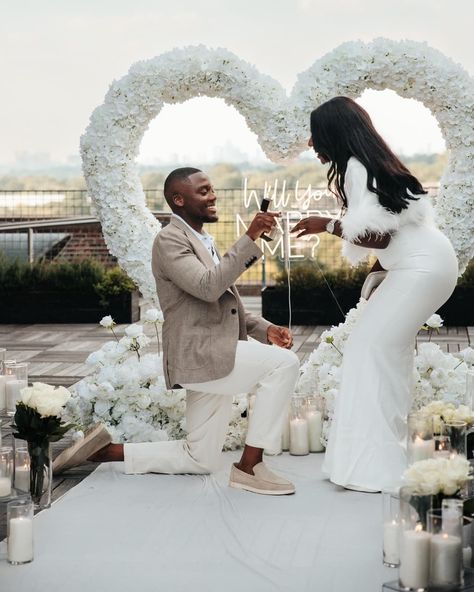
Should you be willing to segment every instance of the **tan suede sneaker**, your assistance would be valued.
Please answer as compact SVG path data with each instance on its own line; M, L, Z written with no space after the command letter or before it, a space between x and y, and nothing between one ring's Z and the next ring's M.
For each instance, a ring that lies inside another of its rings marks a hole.
M231 470L229 484L230 487L242 489L255 493L267 495L287 495L295 493L295 487L293 483L276 475L262 462L253 467L254 476L240 470L233 464Z
M53 474L57 474L65 470L86 462L87 458L111 442L111 437L106 427L102 424L97 424L85 432L83 439L79 440L61 452L53 461Z

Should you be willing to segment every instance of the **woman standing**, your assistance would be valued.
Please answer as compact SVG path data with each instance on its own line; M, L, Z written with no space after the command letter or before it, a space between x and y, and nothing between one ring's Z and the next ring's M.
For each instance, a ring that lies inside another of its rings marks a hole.
M342 372L342 378L323 469L335 484L361 491L379 491L399 480L406 466L406 418L411 406L411 398L415 337L421 326L449 297L454 290L458 273L457 259L450 242L434 224L432 209L419 182L398 159L375 129L367 112L351 99L337 96L311 112L311 137L309 141L321 163L329 163L328 185L342 203L344 213L340 221L317 216L302 220L291 230L302 235L329 232L343 238L343 255L355 266L374 251L378 259L372 271L388 270L387 276L371 296L346 344Z

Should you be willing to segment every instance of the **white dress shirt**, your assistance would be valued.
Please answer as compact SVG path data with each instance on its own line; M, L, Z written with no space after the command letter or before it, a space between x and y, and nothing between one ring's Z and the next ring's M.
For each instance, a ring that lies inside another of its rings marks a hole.
M183 222L202 242L211 255L215 263L219 264L220 262L214 242L214 238L210 234L203 230L202 234L193 228L180 216L176 214L172 213L171 216L177 218Z

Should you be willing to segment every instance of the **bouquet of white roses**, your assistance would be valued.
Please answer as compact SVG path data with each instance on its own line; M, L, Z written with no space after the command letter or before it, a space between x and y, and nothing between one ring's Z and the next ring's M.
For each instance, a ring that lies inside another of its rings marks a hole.
M440 458L423 460L413 463L405 472L403 476L403 481L416 493L424 495L437 495L442 494L446 496L453 496L458 495L467 482L472 479L470 463L467 459L459 455L454 455L449 458Z
M73 426L72 424L64 424L63 417L65 406L71 396L68 390L62 386L56 387L36 381L31 387L25 387L21 392L21 401L17 403L14 418L14 437L27 441L30 460L30 493L34 502L38 504L44 492L45 470L51 463L49 448L50 443L60 440Z

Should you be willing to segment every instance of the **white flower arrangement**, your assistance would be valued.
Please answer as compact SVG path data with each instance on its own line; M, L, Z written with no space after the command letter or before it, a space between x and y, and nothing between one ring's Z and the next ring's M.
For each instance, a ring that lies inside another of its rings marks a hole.
M318 393L324 397L326 413L323 428L323 443L327 444L328 437L340 384L344 347L353 327L366 305L366 301L362 299L357 306L348 313L345 322L322 333L319 344L311 354L302 367L296 390L303 394ZM438 345L431 342L419 344L415 354L414 375L413 409L417 410L427 405L434 400L441 400L454 403L453 408L463 402L466 388L466 374L468 366L463 357L470 359L470 351L460 352L461 360L449 353L444 353Z
M71 394L68 389L62 386L53 386L45 383L37 382L33 382L32 386L26 387L21 390L21 401L24 405L37 412L42 418L49 417L62 417L64 407L70 398Z
M409 467L404 473L403 478L404 483L413 489L413 492L424 495L434 495L443 494L449 496L458 494L468 481L472 479L470 463L467 459L460 455L453 455L449 458L443 458L429 459L416 462Z
M444 401L433 401L420 409L419 412L422 416L427 417L439 418L445 422L461 421L465 422L468 426L474 425L474 412L467 406L463 404L458 406L452 403L448 403ZM441 430L441 421L434 423L435 431L440 432Z
M289 98L279 82L258 72L253 66L224 49L209 49L203 46L176 49L149 60L133 64L127 75L112 83L103 103L92 113L89 126L81 139L81 152L86 183L108 247L123 268L136 283L147 300L157 301L154 283L148 266L153 241L161 226L148 209L135 162L144 132L166 103L179 103L200 95L221 98L240 111L270 160L281 161L296 156L306 148L309 115L312 109L333 96L344 95L356 98L367 88L379 90L390 88L403 97L419 100L432 112L439 124L450 152L449 163L442 179L436 209L438 222L454 244L462 272L474 253L474 234L470 232L474 203L474 81L463 68L425 43L378 39L366 44L360 41L344 43L318 60L300 75Z
M97 422L103 423L111 434L114 442L142 442L180 439L185 437L185 390L168 390L165 385L161 356L153 353L143 353L144 348L150 344L150 338L143 332L143 325L137 323L126 328L122 338L107 342L97 351L90 354L85 363L91 366L92 372L72 388L73 395L67 404L68 415L71 420L85 428ZM225 449L234 449L242 445L247 431L247 420L241 416L246 408L246 397L239 397L234 400L232 415L225 443ZM145 313L146 322L156 324L162 319L161 313L154 308ZM100 324L113 330L114 323L106 316Z

